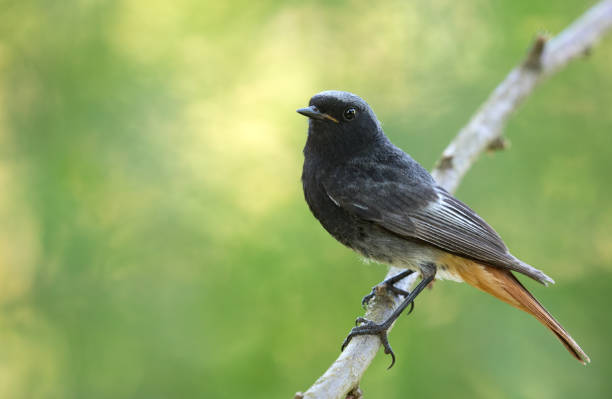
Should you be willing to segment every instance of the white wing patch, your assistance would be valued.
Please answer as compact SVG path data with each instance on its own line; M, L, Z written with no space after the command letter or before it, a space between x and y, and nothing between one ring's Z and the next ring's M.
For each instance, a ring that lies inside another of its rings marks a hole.
M468 219L449 203L441 196L439 196L437 201L427 206L425 212L442 216L445 221L452 222L458 226L461 226L466 229L477 234L483 234L481 227L475 224Z
M329 194L330 193L326 191L326 193L329 198L336 206L340 207L340 203Z
M364 210L368 210L369 208L367 206L360 204L352 202L351 201L350 205L356 208L357 208ZM339 201L338 201L334 198L332 196L329 192L326 191L326 193L328 197L337 207L341 207L341 205Z

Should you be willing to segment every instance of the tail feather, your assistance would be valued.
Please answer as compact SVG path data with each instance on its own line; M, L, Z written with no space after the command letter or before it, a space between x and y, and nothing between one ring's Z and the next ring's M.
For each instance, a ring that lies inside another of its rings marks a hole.
M586 353L582 350L578 344L561 325L510 272L494 269L492 273L499 274L498 279L503 282L502 287L509 295L521 305L519 308L531 314L552 331L572 355L583 364L589 363L590 359Z
M532 315L537 319L545 326L552 331L574 357L585 365L590 362L588 355L583 351L577 343L561 325L533 296L516 278L510 271L493 267L489 267L467 260L462 262L455 262L455 270L465 282L490 294L507 303Z
M535 268L530 265L523 262L515 257L511 256L514 260L514 264L511 265L511 269L526 275L532 278L546 286L550 284L555 284L554 280L548 276L542 271Z

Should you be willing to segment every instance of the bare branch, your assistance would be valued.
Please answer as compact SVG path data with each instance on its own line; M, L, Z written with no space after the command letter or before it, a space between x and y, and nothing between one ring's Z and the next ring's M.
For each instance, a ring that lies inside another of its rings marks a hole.
M538 37L523 63L511 71L505 79L493 92L477 112L444 151L432 174L438 183L450 191L455 191L462 178L481 153L500 139L503 128L508 118L534 89L536 85L574 59L580 57L589 52L593 45L608 31L612 28L612 1L606 0L593 7L557 36L549 41L543 36Z
M605 0L594 6L561 33L549 41L543 36L538 37L522 63L510 72L503 82L499 85L471 119L444 151L432 174L439 184L451 192L455 191L464 175L480 155L487 150L493 151L506 148L508 143L501 135L505 124L508 118L543 79L559 70L570 61L587 54L600 38L612 28L612 0ZM327 371L304 393L299 393L294 397L307 399L318 398L341 399L347 397L347 392L353 395L365 371L375 356L380 346L380 339L376 336L356 336ZM399 304L399 300L390 295L377 293L375 300L371 301L364 318L378 322L385 320ZM416 281L418 274L414 273L397 285L404 290L410 290ZM399 268L391 267L386 277L389 278L401 272Z
M363 374L379 350L380 342L378 337L368 336L355 336L323 376L318 379L309 390L302 395L303 398L344 398L348 392L356 388ZM377 323L381 323L387 319L401 302L398 297L386 292L382 286L378 286L376 296L370 301L364 317ZM417 273L414 273L394 285L405 290L411 289L417 278ZM402 269L391 267L387 277L391 277L400 273Z

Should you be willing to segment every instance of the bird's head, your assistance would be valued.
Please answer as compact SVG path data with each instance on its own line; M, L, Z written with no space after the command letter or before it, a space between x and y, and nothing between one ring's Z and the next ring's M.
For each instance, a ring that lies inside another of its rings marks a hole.
M322 153L337 157L361 151L366 147L375 143L384 136L379 122L369 105L358 96L348 92L338 91L325 91L315 95L310 99L309 106L296 111L310 119L306 150Z

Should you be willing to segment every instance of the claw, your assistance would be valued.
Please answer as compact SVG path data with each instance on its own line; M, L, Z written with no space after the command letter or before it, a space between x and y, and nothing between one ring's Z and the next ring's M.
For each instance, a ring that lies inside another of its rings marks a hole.
M368 305L370 301L375 295L375 288L373 288L371 293L364 296L362 299L361 303L364 308Z
M363 307L366 307L371 300L377 295L377 288L381 286L395 294L399 296L407 297L411 293L396 287L394 284L414 272L407 270L382 282L376 286L372 288L371 292L363 297L361 302Z
M357 324L361 323L361 325L353 328L342 343L341 350L342 352L350 342L353 337L361 335L378 335L384 348L384 353L391 355L392 361L388 369L390 369L395 364L396 358L394 353L389 343L387 333L388 327L385 327L384 324L377 324L364 318L360 317L356 319Z
M411 302L409 311L406 314L406 316L410 315L414 309L414 302L415 301Z
M433 266L433 273L430 268L423 269L426 271L431 271L424 275L421 280L414 289L410 292L402 290L393 286L394 283L412 273L409 269L391 278L384 281L383 285L390 289L394 293L405 297L402 302L385 321L380 324L375 323L362 317L356 319L356 324L361 324L353 327L341 345L342 352L354 337L360 335L378 335L380 339L381 344L384 348L385 354L391 355L392 360L389 369L395 364L396 358L390 345L388 340L387 331L394 322L409 305L410 307L408 314L414 309L414 301L419 293L435 278L435 266ZM372 293L363 298L362 303L367 303L377 292L375 287Z
M389 283L382 283L383 286L389 291L399 296L405 297L409 295L409 291L402 290ZM371 292L363 297L361 303L364 308L368 305L371 300L376 296L376 291L378 286L373 287Z
M387 370L391 369L395 363L396 359L395 355L389 343L388 338L386 331L387 330L383 330L379 335L381 342L384 348L384 353L390 355L391 355L392 361Z
M350 332L344 340L341 346L341 352L343 351L350 342L352 338L352 334L351 336Z
M385 353L390 354L392 358L392 362L391 363L387 369L388 370L389 370L394 366L396 359L396 358L393 352L392 351L389 353L385 352Z

